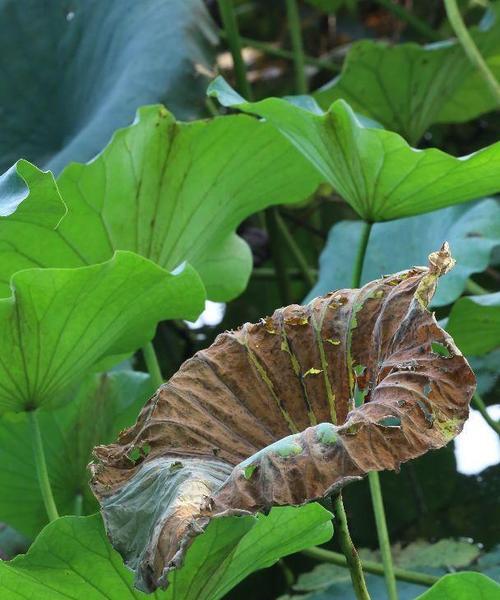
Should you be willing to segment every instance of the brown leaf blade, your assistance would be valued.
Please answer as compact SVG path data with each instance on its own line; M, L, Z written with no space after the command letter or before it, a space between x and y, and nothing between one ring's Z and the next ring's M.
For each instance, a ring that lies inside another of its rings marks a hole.
M238 330L220 335L211 347L190 358L145 406L135 426L122 433L116 444L95 448L96 463L92 466L94 491L101 503L108 533L128 564L137 572L137 584L148 591L167 584L168 571L179 565L191 539L205 528L211 517L264 512L277 505L300 505L324 497L373 470L398 469L401 463L447 444L462 428L475 385L474 374L449 335L441 329L427 307L440 277L454 265L447 244L429 257L429 268L418 267L368 283L360 290L341 290L313 300L308 306L286 306L256 324L245 324Z

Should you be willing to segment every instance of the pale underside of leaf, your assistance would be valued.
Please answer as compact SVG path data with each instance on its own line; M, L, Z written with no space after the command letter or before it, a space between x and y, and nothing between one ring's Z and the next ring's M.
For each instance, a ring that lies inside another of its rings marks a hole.
M135 426L123 432L116 444L95 448L96 462L93 466L93 489L101 503L110 539L121 538L117 546L128 564L135 569L140 586L149 590L166 584L168 572L180 563L185 546L216 516L266 512L275 505L300 505L324 497L373 470L398 469L401 463L446 444L461 430L475 385L474 374L448 334L441 329L427 308L439 276L451 268L453 261L446 247L429 257L429 268L418 267L368 283L360 290L341 290L313 300L308 306L286 306L260 322L220 335L212 346L190 358L145 406ZM172 499L165 504L154 490L159 485ZM141 530L140 548L133 541ZM145 507L144 514L136 517L138 506Z

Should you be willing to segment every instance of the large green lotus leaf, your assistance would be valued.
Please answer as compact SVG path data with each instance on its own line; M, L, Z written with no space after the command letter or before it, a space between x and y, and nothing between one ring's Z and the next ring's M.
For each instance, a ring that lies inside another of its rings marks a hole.
M313 96L326 111L333 102L341 98L348 102L355 111L374 119L389 129L398 132L412 144L416 144L429 126L437 122L449 122L466 121L497 107L496 100L483 79L469 60L458 42L453 40L423 46L413 43L390 45L386 43L364 40L353 45L346 58L341 74ZM500 20L489 14L480 27L472 31L472 35L482 54L494 64L500 60Z
M304 108L304 102L293 103L284 99L272 98L253 103L246 102L219 76L210 86L209 93L217 97L222 104L262 116L281 131L290 140L361 217L368 221L383 221L420 214L482 197L500 191L500 142L492 145L466 157L456 158L437 149L419 150L411 147L396 133L363 124L344 100L337 100L324 115L313 108Z
M459 573L449 574L443 577L426 592L418 597L416 600L496 600L500 597L500 585L488 577L480 573L468 572L463 572Z
M116 129L131 122L138 106L164 101L179 118L192 119L203 109L206 80L198 73L197 64L211 66L213 45L216 40L211 21L201 0L106 0L62 0L55 2L0 0L0 54L3 58L0 81L0 104L2 108L2 127L0 133L0 172L5 170L21 156L58 172L72 160L87 161L102 149Z
M135 124L116 133L108 147L91 164L71 164L58 178L59 192L54 186L50 174L42 174L27 162L20 162L5 175L3 204L19 207L0 223L0 280L6 283L13 271L31 266L56 267L78 266L107 260L115 250L130 250L149 258L169 271L185 260L194 266L202 278L211 299L224 301L236 296L245 288L253 263L249 247L235 232L236 226L249 215L273 204L295 202L306 198L319 184L319 176L303 157L271 126L244 115L240 115L190 123L179 123L161 106L141 108ZM43 213L43 206L51 207L50 213Z
M442 306L454 302L463 292L466 281L471 274L481 272L488 266L493 248L500 245L500 204L496 200L488 199L471 206L465 205L450 207L436 212L372 225L360 283L365 283L384 274L401 270L408 264L421 264L430 251L446 240L450 243L457 264L440 286L432 302L432 306ZM363 223L358 221L342 221L332 227L320 258L319 280L307 296L306 301L335 289L350 287L356 254L353 248L362 235Z
M447 323L446 328L454 338L457 345L464 354L479 355L492 351L500 346L500 292L479 296L470 296L459 299L453 306Z
M144 258L129 252L117 252L113 258L102 264L74 269L30 269L16 273L11 279L12 297L0 299L0 413L28 411L41 406L54 407L63 403L66 393L92 369L105 368L143 345L153 337L157 321L191 314L193 319L203 308L204 288L193 268L186 266L171 274Z
M65 600L69 598L92 600L122 600L127 597L143 600L150 598L157 600L218 600L247 575L256 570L270 566L280 557L329 540L332 534L331 514L318 504L297 508L273 509L268 516L220 518L211 523L206 532L197 538L187 553L184 566L176 572L167 591L147 595L132 587L132 574L123 566L121 558L109 545L99 515L88 517L63 517L52 523L43 530L26 555L18 557L7 564L0 562L0 600Z
M68 405L55 411L39 411L39 422L45 447L48 470L55 501L60 515L73 514L80 497L84 514L96 511L96 503L88 487L88 465L94 444L112 440L119 431L132 424L152 390L149 376L143 373L131 371L114 371L107 374L94 374L88 377ZM30 424L25 413L11 413L0 418L0 511L0 519L30 537L34 537L47 522L47 515L39 487L31 444L26 442L31 438Z

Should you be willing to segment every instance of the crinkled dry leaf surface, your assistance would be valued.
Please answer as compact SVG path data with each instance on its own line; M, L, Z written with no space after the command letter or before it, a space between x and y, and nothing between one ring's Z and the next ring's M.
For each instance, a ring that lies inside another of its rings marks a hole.
M397 469L401 463L447 443L461 430L475 385L474 374L458 349L427 308L439 276L447 272L453 264L447 245L429 257L429 268L418 267L368 283L361 289L336 291L316 299L306 306L293 305L277 310L272 316L219 336L211 347L188 360L145 406L135 426L123 432L115 444L96 448L92 487L102 506L105 523L112 542L136 574L136 585L148 591L167 584L168 572L181 563L184 552L193 539L216 516L264 512L277 505L300 505L323 497L374 470Z

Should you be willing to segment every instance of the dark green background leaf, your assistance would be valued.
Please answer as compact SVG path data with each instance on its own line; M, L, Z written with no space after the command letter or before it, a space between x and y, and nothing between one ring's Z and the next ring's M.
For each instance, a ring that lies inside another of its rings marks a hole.
M138 106L163 101L180 118L194 118L204 105L206 78L196 72L196 62L211 67L213 45L216 41L211 21L201 0L78 0L41 1L37 0L1 0L0 5L0 104L2 108L2 127L0 133L0 173L21 157L58 172L72 160L87 161L99 152L116 129L130 123Z

